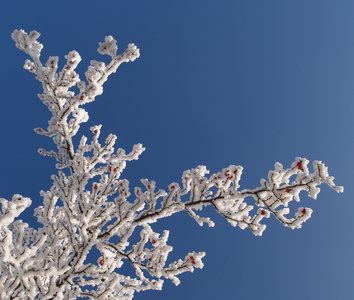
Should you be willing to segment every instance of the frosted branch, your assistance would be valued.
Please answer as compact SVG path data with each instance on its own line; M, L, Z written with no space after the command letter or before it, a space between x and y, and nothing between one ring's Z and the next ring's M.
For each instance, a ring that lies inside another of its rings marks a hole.
M232 165L210 176L204 165L183 172L181 184L173 181L166 190L158 189L155 180L141 179L142 186L131 189L128 180L121 177L128 161L137 160L145 148L137 143L128 154L121 148L115 148L117 137L111 133L101 142L101 125L92 126L90 137L82 136L78 144L74 144L73 139L83 122L88 122L89 116L82 106L92 101L103 92L103 84L108 78L124 62L133 61L140 56L139 49L131 43L121 55L117 54L117 42L110 35L99 45L98 52L111 57L108 63L92 60L83 82L75 70L81 60L80 55L74 50L65 55L66 63L60 71L57 57L49 57L44 66L40 60L42 45L37 40L40 35L36 30L28 34L22 30L15 30L12 35L17 47L29 55L30 59L26 60L24 68L36 75L36 79L41 82L44 91L38 97L48 108L52 115L47 128L35 128L36 133L53 139L56 150L38 149L41 155L55 158L58 173L52 176L53 184L49 191L41 191L43 204L35 209L35 215L42 228L36 230L16 218L31 204L31 200L16 194L11 201L0 199L2 212L0 216L0 275L0 299L75 299L79 297L88 297L94 299L132 299L135 291L161 290L165 278L179 285L178 275L185 272L193 272L195 268L203 268L204 252L190 252L183 258L173 262L169 261L169 253L174 249L167 244L169 232L164 230L162 234L153 231L152 224L172 215L184 211L200 225L215 226L210 217L201 215L204 207L211 206L233 226L250 229L253 234L261 236L266 227L262 220L272 215L286 227L298 228L311 217L312 209L300 206L290 215L289 203L294 200L299 202L301 190L307 192L309 197L316 199L320 190L319 186L324 183L338 192L342 192L343 188L335 185L325 165L319 161L313 162L313 173L308 170L308 160L298 157L288 170L276 162L274 170L269 172L267 180L262 179L260 186L254 189L239 190L243 167ZM135 276L131 277L123 274L122 266L125 261L134 270ZM89 259L89 255L96 255L96 259Z

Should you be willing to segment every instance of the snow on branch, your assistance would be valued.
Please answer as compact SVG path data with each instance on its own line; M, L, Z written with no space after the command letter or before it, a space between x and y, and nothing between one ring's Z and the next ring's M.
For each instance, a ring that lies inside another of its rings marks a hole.
M204 252L188 252L185 257L174 262L169 261L168 257L173 248L167 244L169 232L158 233L153 231L152 224L183 210L200 225L215 226L211 218L200 215L204 207L211 206L233 226L250 229L253 234L261 236L266 227L262 219L273 216L286 227L299 228L312 214L311 208L300 207L294 212L290 213L289 204L292 200L299 201L301 190L306 192L315 200L320 190L318 186L324 183L338 192L342 192L343 188L335 185L325 165L319 161L314 161L312 174L308 168L308 160L298 157L287 170L279 163L275 163L275 169L269 172L267 180L262 179L260 186L254 189L239 189L243 167L232 165L211 176L204 165L183 172L181 183L172 182L166 190L157 189L155 180L141 179L142 186L131 189L128 180L121 177L127 161L136 160L145 149L141 144L136 144L128 154L121 148L115 148L117 137L111 134L101 141L101 125L92 126L90 137L82 136L77 146L73 141L82 123L88 121L89 115L81 106L92 101L103 92L103 84L121 63L132 61L139 57L139 49L133 44L129 44L123 54L118 55L116 42L110 35L99 45L98 52L110 56L110 62L91 61L83 82L75 70L82 58L75 50L68 53L63 69L58 71L58 57L50 57L44 66L39 59L42 46L37 40L40 34L34 30L29 34L22 30L15 30L12 35L17 47L29 55L30 59L25 62L24 68L36 75L36 79L42 83L43 91L39 98L52 114L46 129L35 127L35 133L53 138L56 150L38 149L41 155L54 157L58 174L52 175L53 184L49 191L41 191L43 204L35 209L35 215L43 227L36 230L16 218L31 204L31 200L16 194L11 201L0 199L2 211L0 215L0 299L74 299L81 297L96 299L132 299L135 292L153 289L161 291L164 279L170 279L174 284L179 285L178 275L184 272L193 272L195 268L203 268ZM121 268L124 262L131 266L136 276L125 275ZM71 90L76 85L78 93ZM93 255L96 259L89 259Z

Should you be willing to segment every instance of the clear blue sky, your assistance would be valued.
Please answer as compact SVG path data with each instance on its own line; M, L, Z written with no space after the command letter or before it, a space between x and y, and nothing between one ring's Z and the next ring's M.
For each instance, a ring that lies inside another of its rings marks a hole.
M0 14L1 61L0 116L1 139L0 156L0 196L9 199L15 192L32 198L34 207L41 203L39 191L51 188L50 175L55 172L54 161L36 154L39 147L51 148L51 142L33 132L34 127L46 127L50 114L36 96L42 89L32 74L22 69L26 56L16 48L10 36L13 29L36 30L41 32L40 42L44 44L42 59L44 63L49 56L59 56L59 66L65 62L64 55L75 48L83 58L80 69L82 75L91 59L107 59L97 53L98 44L107 35L114 35L122 52L130 41L140 46L141 56L136 62L122 65L104 86L104 93L93 103L86 105L91 118L81 132L95 124L103 124L103 136L111 132L117 134L119 146L128 150L140 141L147 149L138 161L131 162L123 175L136 185L141 177L157 181L158 188L165 188L170 182L179 180L184 170L204 163L213 173L231 164L242 165L244 170L240 188L255 188L277 161L288 167L296 156L325 161L337 184L346 186L342 195L324 186L317 201L303 196L303 205L315 209L312 218L299 230L286 229L272 219L267 220L268 227L262 237L254 237L250 231L232 227L211 209L205 211L217 222L214 228L200 227L185 214L176 215L155 226L155 230L171 229L169 242L174 248L171 258L180 258L190 251L207 251L204 269L180 276L182 283L177 287L167 281L162 292L144 292L136 295L135 300L144 299L265 299L312 300L353 299L354 207L353 190L354 30L354 4L353 0L333 1L322 0L274 1L253 0L111 1L44 1L3 1ZM31 210L22 215L28 222L32 222Z

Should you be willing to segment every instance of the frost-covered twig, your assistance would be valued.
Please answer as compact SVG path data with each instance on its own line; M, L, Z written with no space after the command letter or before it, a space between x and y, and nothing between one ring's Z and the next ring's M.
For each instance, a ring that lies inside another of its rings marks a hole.
M58 71L58 57L50 57L44 66L39 59L42 46L37 40L40 34L33 30L29 35L22 30L15 30L12 35L17 47L27 53L32 59L25 62L25 68L36 75L43 87L43 93L38 96L53 114L46 129L36 127L35 132L52 138L57 150L38 149L40 154L52 157L57 161L58 175L52 175L53 184L49 191L42 191L43 205L35 208L35 215L43 227L37 230L15 218L32 203L29 199L16 194L11 201L0 199L2 211L0 218L0 299L75 299L79 297L94 299L132 299L135 291L162 289L163 278L170 279L174 284L179 284L178 274L203 267L202 259L205 253L190 252L182 259L167 264L169 254L173 248L167 244L169 232L155 233L150 224L178 212L185 211L201 225L215 226L210 218L199 215L199 211L210 205L232 225L244 229L248 227L255 235L261 235L267 226L260 222L272 214L285 226L298 229L312 214L311 208L299 207L296 213L288 218L290 200L300 201L300 191L306 191L312 199L317 197L320 184L325 183L338 192L342 192L344 188L335 186L326 166L318 160L313 163L314 171L309 173L307 159L297 158L288 170L279 163L275 163L275 170L268 173L268 180L262 180L259 188L238 190L243 167L232 165L218 173L208 176L209 172L203 165L182 174L182 186L175 182L170 184L167 190L156 190L156 182L142 178L143 187L137 187L131 192L128 180L120 177L127 161L136 160L145 149L141 144L136 144L128 155L122 148L115 149L116 136L111 134L105 139L104 144L100 144L101 124L91 127L92 137L82 136L78 145L73 144L73 138L78 132L80 124L88 120L88 113L81 107L103 93L102 85L121 63L135 60L139 55L139 49L131 43L122 55L117 55L116 41L109 35L98 49L98 53L110 55L111 61L107 64L93 60L86 73L86 81L81 81L75 70L82 57L74 50L64 57L68 60L62 70ZM123 262L129 263L135 272L134 278L120 273ZM94 263L88 260L88 255L98 250L101 254ZM140 241L130 244L131 237L140 233ZM74 86L78 87L78 93L70 90Z

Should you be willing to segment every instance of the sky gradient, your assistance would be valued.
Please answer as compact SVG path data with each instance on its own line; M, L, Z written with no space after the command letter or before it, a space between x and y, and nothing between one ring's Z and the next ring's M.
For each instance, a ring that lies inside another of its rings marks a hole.
M0 197L10 199L16 192L33 200L32 207L21 215L31 226L33 209L41 203L40 191L51 187L50 175L56 172L54 161L37 153L39 147L53 149L50 139L34 134L33 127L46 127L50 113L36 96L41 90L40 83L22 67L27 56L17 49L10 37L13 29L36 30L42 34L39 40L43 45L42 63L50 56L59 56L59 68L65 63L64 55L75 49L83 57L78 70L82 78L91 59L109 61L95 50L106 35L112 35L117 41L119 54L123 51L128 43L134 43L140 48L141 58L131 63L123 64L104 86L104 93L85 107L91 117L78 134L87 134L90 125L102 124L101 137L113 133L118 136L117 146L130 150L135 143L142 143L147 149L138 161L130 162L123 174L135 187L142 177L157 181L157 188L167 188L169 183L180 180L183 171L203 164L214 173L231 164L244 166L240 189L257 187L277 160L288 168L297 156L325 162L337 185L343 185L345 190L342 195L324 186L316 201L303 194L301 205L310 207L315 211L300 231L287 229L271 218L266 220L267 228L262 237L255 237L250 231L232 227L211 209L204 210L217 224L214 228L201 227L185 213L161 221L153 227L155 231L170 230L169 245L174 247L170 260L183 257L190 251L205 251L204 269L180 275L181 283L178 287L166 281L163 290L137 293L135 299L264 299L313 300L352 299L354 292L353 278L354 224L353 152L354 40L354 1L301 0L297 1L184 0L180 1L5 1L0 12L1 64L0 96L1 100L0 123L2 140L0 150Z

